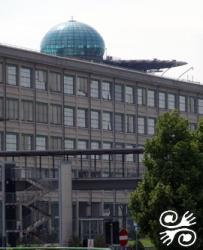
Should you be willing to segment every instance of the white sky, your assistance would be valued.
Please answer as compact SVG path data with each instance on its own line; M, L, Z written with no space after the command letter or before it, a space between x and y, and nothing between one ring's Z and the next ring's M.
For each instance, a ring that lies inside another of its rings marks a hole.
M104 38L108 55L128 59L151 59L155 58L159 59L168 60L174 59L188 62L188 65L175 69L171 69L165 73L166 77L177 77L193 65L194 69L185 74L182 79L194 80L203 83L203 0L0 0L0 43L3 43L39 50L42 37L50 28L57 24L70 20L71 16L76 20L93 26Z

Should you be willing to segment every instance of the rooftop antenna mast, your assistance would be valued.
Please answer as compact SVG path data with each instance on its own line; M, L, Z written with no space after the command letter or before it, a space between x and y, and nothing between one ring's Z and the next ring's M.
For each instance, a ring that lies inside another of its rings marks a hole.
M179 79L185 74L191 70L194 70L193 66L191 67L182 73L177 79Z

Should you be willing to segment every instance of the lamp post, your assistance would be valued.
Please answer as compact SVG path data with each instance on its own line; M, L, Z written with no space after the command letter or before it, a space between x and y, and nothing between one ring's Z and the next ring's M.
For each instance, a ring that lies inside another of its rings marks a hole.
M5 207L6 203L5 198L6 200L5 193L5 166L4 161L1 166L1 179L2 187L1 185L2 201L2 247L6 247L7 243L6 236L6 214ZM7 118L0 118L0 122L6 121L10 119Z
M138 234L139 226L135 221L134 223L135 230L136 236L136 250L138 250Z
M5 208L5 165L6 164L2 163L1 168L1 175L2 189L1 187L2 193L2 246L5 247L6 245L6 220L5 215L6 217Z

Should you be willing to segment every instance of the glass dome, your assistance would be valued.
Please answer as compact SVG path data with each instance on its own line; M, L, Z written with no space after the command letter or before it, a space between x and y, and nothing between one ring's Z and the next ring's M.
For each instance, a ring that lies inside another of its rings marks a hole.
M98 61L102 60L105 48L104 40L98 32L93 28L83 23L78 22L74 20L69 21L58 25L54 27L49 31L45 35L41 43L41 52L43 53L60 56L65 57L73 57L90 60L94 60Z

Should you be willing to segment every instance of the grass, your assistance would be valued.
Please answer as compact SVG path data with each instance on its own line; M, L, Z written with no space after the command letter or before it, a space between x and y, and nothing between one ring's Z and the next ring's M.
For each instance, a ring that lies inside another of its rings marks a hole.
M144 247L153 248L154 248L154 246L150 239L148 238L143 238L138 240L143 244ZM128 246L132 246L135 245L135 240L129 240L128 242Z

